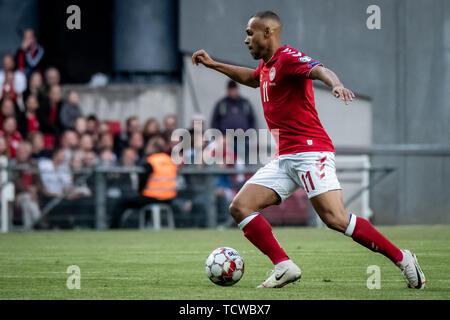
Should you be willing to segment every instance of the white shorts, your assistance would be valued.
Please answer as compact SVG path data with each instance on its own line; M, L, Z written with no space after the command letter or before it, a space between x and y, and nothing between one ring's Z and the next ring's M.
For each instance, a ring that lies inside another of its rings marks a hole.
M282 155L268 163L268 164L258 170L245 184L255 184L264 186L273 190L279 195L281 202L290 196L300 187L304 188L309 198L313 197L328 191L342 189L336 175L335 162L335 154L332 152L305 152L293 154Z

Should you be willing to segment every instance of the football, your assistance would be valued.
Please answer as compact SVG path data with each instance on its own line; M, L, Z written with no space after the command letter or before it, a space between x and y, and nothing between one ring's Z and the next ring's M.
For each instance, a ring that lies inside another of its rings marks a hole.
M229 247L221 247L214 250L208 257L205 264L206 269L206 273L209 279L214 283L221 286L230 286L235 284L242 278L244 271L244 261L240 254L234 249Z

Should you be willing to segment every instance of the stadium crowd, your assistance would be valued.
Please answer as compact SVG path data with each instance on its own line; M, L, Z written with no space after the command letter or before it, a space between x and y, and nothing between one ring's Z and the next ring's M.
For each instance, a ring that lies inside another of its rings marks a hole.
M33 30L29 29L24 31L22 44L15 54L3 55L0 74L0 157L6 158L10 166L22 169L13 171L13 180L15 187L15 200L14 220L26 229L79 226L84 224L93 228L95 180L79 172L99 165L132 167L145 165L147 158L156 152L168 154L177 142L171 141L172 132L178 127L177 116L173 114L165 115L162 126L156 118L149 118L142 124L136 116L126 119L125 128L119 132L114 132L111 122L100 120L93 114L85 115L81 106L79 94L75 89L63 94L60 71L55 67L44 64L45 49L39 44ZM206 227L205 195L197 193L187 187L183 188L177 187L177 195L172 204L178 216L184 217L183 226ZM140 194L144 185L136 173L126 174L107 174L108 212L112 212L121 200ZM238 96L236 83L229 83L228 93L246 113L243 117L236 113L236 107L228 108L229 98L221 99L215 109L212 122L221 130L235 119L247 118L252 127L254 123L254 117L250 105ZM243 176L219 176L216 191L219 215L226 221L228 205L234 194L244 181ZM236 157L235 150L226 150L224 157ZM186 185L196 181L181 181L181 185ZM61 215L63 223L55 223ZM54 206L52 202L55 198L59 199ZM215 150L210 145L208 151Z

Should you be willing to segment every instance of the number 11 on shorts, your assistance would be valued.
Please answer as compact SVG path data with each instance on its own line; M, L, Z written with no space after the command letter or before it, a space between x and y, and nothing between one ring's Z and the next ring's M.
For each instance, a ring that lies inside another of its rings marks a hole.
M305 176L309 181L311 189L311 190L315 190L315 187L311 177L310 171L307 171L306 175L302 174L301 177L302 180L305 187L307 193L309 193L309 189L307 184L306 181Z

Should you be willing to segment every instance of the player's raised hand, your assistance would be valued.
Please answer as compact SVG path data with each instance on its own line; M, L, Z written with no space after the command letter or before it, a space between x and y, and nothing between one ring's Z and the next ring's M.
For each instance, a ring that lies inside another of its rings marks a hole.
M195 52L192 56L192 62L194 65L198 65L200 63L206 66L206 67L210 67L213 65L214 61L208 54L205 50L202 49Z
M333 87L332 92L335 97L339 99L339 98L343 100L347 106L348 104L348 102L353 100L355 97L354 93L350 90L341 85L336 85L338 86Z

